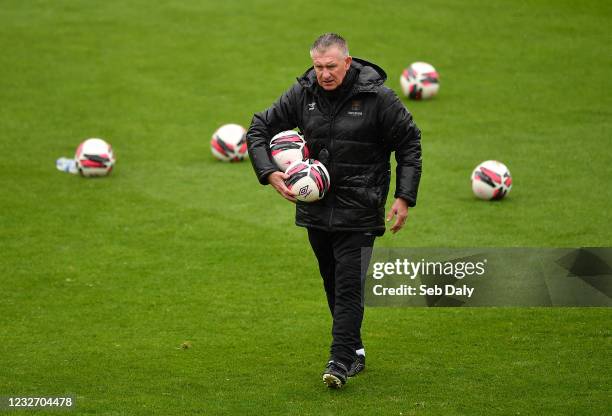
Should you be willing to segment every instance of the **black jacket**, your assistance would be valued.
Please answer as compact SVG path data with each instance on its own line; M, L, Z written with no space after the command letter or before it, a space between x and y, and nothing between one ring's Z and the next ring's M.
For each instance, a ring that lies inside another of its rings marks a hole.
M387 75L379 66L354 57L350 71L357 71L351 85L340 85L339 96L330 102L327 95L317 84L315 73L312 67L268 109L254 115L247 137L249 156L260 183L267 184L267 176L278 169L270 156L269 141L276 133L298 127L303 134L313 158L321 161L327 168L331 177L331 189L323 200L313 203L297 202L296 215L296 224L300 226L313 227L331 231L370 231L382 236L385 230L384 211L390 180L390 153L394 151L397 163L395 196L407 200L409 206L415 206L421 171L420 131L414 123L411 115L392 90L383 85Z

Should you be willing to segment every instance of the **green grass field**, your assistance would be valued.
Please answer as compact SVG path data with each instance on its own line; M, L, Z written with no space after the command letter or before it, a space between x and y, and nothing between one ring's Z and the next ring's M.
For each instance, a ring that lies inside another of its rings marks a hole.
M0 396L75 395L78 414L125 415L243 414L350 415L611 415L611 310L604 308L369 308L363 325L369 368L340 391L328 391L318 377L327 358L330 322L321 282L304 230L293 225L293 207L271 189L258 185L249 163L225 164L215 161L209 151L210 134L221 124L232 122L248 125L253 113L270 105L309 65L308 46L321 32L336 31L348 38L352 55L374 61L389 73L388 85L398 91L400 70L416 59L433 63L441 75L441 94L430 102L405 102L422 130L424 163L418 206L411 210L406 230L377 240L377 247L571 247L612 245L610 218L612 162L610 155L612 116L610 33L612 4L604 1L405 1L316 3L259 1L105 1L3 1L0 5L0 278ZM109 178L89 180L55 171L55 158L72 155L77 144L87 137L103 137L114 145L117 167ZM477 201L470 192L469 173L485 159L502 159L513 173L514 189L500 204ZM180 349L187 340L193 348Z

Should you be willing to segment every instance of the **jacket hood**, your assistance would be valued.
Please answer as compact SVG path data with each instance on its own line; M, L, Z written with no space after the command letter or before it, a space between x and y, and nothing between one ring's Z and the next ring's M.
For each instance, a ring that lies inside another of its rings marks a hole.
M386 81L387 76L384 70L376 64L370 62L359 58L353 57L351 67L357 70L359 74L354 87L357 91L373 91L377 87L382 85ZM313 65L305 71L305 72L302 76L297 78L298 81L304 88L311 89L317 84L316 77Z

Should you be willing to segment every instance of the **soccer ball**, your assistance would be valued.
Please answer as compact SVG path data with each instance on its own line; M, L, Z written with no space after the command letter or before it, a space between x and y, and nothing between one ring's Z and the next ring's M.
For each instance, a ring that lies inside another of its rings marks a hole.
M270 140L270 148L272 157L279 168L284 172L293 162L303 160L309 158L309 152L305 141L301 135L293 130L279 132Z
M433 66L427 63L421 62L415 62L404 70L400 78L400 82L403 93L406 97L416 100L431 98L437 94L439 89L439 77L437 72Z
M89 138L79 145L75 153L76 168L81 175L86 177L105 176L111 172L115 163L115 159L111 145L102 139L98 138Z
M490 160L480 163L474 170L471 175L472 187L473 192L478 198L486 200L499 200L505 197L510 191L512 187L512 179L509 169L502 163L494 160Z
M290 177L284 181L286 185L291 191L297 200L305 202L314 202L322 199L330 188L330 177L328 171L322 163L313 159L308 159L293 162L287 169L286 173Z
M211 139L211 150L213 155L219 160L229 162L240 161L248 157L246 138L246 130L241 126L237 124L225 124L215 131Z

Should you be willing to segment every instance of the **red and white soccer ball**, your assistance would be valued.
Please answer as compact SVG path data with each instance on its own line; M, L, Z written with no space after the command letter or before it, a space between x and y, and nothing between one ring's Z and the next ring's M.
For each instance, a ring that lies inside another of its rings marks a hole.
M302 161L296 161L289 166L285 173L290 177L284 181L286 185L291 191L297 200L305 202L314 202L324 198L330 187L330 177L328 171L322 163L313 159L307 159Z
M427 63L421 62L415 62L403 71L400 80L401 87L404 95L411 99L418 100L431 98L437 94L439 90L439 75L433 66Z
M75 153L75 159L77 170L82 176L87 177L106 176L111 172L115 163L115 159L111 145L102 139L98 138L90 138L81 143L78 147Z
M216 159L226 162L231 162L240 161L248 157L246 137L246 130L241 125L235 124L225 124L216 130L212 136L211 141L211 151Z
M472 189L474 193L478 198L486 200L499 200L505 197L510 191L512 187L512 179L509 169L502 163L494 160L490 160L480 163L474 170L471 175Z
M284 172L292 163L306 159L309 157L309 150L303 137L295 131L291 130L278 133L270 140L270 149L272 157L279 168Z

